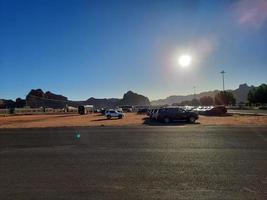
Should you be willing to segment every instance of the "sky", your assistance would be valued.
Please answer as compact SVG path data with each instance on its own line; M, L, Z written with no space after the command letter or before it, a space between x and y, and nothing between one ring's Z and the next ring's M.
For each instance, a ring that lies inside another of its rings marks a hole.
M210 0L175 0L44 0L0 0L0 98L9 99L14 99L18 97L25 97L30 90L40 88L44 91L49 91L66 96L73 100L83 100L93 97L99 98L108 97L121 97L129 90L148 96L150 100L164 98L170 95L179 95L192 94L194 85L197 92L218 89L222 89L222 81L221 70L226 71L225 78L225 89L234 89L244 82L250 85L257 85L267 82L267 0L222 0L218 1ZM178 62L179 57L184 54L190 56L192 61L188 67L181 67Z

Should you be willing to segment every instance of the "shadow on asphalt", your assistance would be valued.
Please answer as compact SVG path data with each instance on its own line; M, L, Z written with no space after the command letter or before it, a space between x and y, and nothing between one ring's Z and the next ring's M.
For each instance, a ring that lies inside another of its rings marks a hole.
M197 125L201 124L199 122L193 123L188 122L184 121L177 121L169 123L165 124L167 123L160 122L153 120L151 120L147 117L142 119L144 120L143 124L145 125L152 126L179 126L190 125L195 126L193 125Z

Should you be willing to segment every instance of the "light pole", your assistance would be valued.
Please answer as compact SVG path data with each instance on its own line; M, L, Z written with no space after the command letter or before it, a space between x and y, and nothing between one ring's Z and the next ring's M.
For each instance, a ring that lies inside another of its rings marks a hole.
M224 76L224 75L226 72L224 70L220 72L222 74L223 86L223 92L225 89Z

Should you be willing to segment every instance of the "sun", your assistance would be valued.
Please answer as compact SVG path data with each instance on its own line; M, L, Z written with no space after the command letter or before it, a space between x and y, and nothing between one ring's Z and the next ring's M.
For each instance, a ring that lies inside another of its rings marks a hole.
M181 55L178 59L178 62L181 67L188 67L191 63L192 59L190 55L186 54Z

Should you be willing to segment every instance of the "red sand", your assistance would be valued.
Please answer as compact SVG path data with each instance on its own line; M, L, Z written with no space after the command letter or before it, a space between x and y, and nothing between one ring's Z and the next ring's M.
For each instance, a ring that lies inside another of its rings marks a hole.
M126 113L124 119L116 119L108 120L103 116L99 114L84 115L74 114L68 114L46 115L33 115L11 116L0 116L0 128L18 128L57 127L82 126L102 126L100 125L109 126L138 126L147 125L143 122L145 122L146 115L139 115L135 113ZM246 116L232 115L234 116L214 117L201 116L197 122L202 125L267 125L267 116Z

